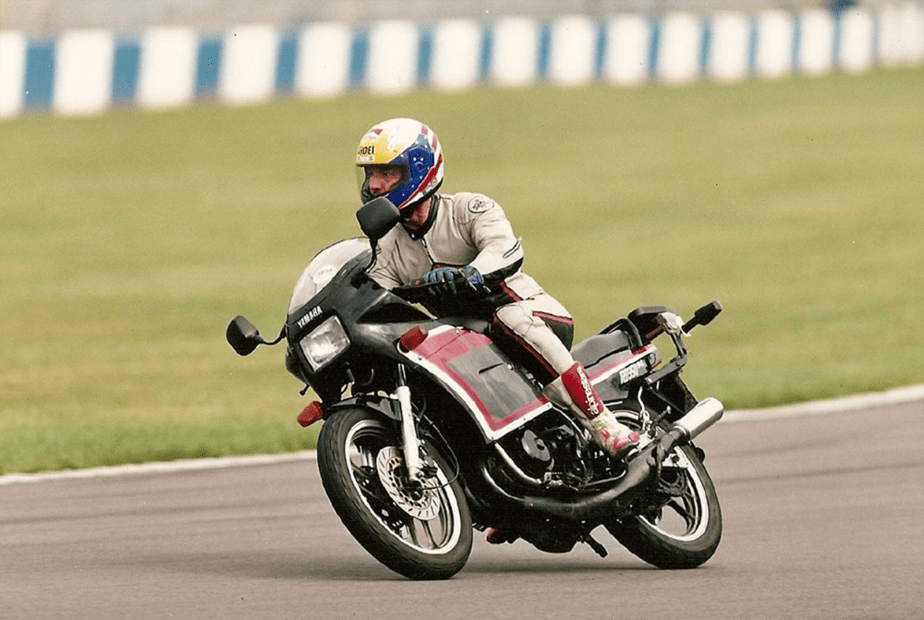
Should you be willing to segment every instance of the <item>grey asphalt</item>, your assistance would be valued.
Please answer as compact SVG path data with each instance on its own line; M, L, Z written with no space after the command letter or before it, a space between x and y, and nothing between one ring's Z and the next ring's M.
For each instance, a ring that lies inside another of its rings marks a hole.
M924 402L916 401L844 412L747 422L723 421L700 438L724 510L725 536L713 560L691 571L662 571L650 567L622 549L602 531L598 537L611 552L604 560L584 546L567 555L543 554L523 542L497 547L486 544L480 533L467 567L449 582L409 582L379 565L350 538L327 503L314 460L18 483L0 485L0 618L394 618L402 620L448 618L756 618L924 618Z

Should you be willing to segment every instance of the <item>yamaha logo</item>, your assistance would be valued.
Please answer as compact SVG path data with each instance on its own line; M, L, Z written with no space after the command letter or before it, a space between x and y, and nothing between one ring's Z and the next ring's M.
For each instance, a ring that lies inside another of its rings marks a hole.
M302 317L297 321L298 328L303 328L314 319L321 315L322 312L320 307L316 306L309 311Z

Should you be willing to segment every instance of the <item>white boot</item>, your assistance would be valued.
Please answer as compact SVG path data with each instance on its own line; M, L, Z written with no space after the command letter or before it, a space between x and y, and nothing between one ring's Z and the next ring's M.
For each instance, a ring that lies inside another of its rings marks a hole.
M613 456L622 456L635 444L639 441L639 434L618 421L614 414L607 409L592 384L583 366L578 362L545 387L543 393L552 402L571 410L582 424L591 434L598 445Z

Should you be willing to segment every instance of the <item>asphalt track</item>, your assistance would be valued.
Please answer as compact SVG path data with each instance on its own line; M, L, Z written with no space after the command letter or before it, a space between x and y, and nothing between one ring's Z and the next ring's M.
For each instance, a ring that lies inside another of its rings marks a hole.
M724 509L724 538L715 557L703 567L687 571L661 571L633 558L602 531L598 537L611 552L604 560L584 546L567 555L546 555L521 542L494 548L478 534L470 562L453 580L439 582L410 582L381 567L350 538L333 513L321 489L315 462L305 454L282 459L257 459L115 469L62 475L0 478L0 618L394 618L402 620L452 618L736 618L924 618L924 401L920 387L908 398L849 401L768 412L733 412L700 439Z

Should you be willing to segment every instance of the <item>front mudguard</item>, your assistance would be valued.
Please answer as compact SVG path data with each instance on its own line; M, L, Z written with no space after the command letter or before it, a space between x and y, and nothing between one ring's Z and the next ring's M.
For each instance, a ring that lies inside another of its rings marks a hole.
M337 402L331 405L324 407L324 419L327 419L341 410L348 409L354 409L358 407L372 410L387 418L400 423L401 419L400 405L397 400L386 396L364 394L360 394Z

